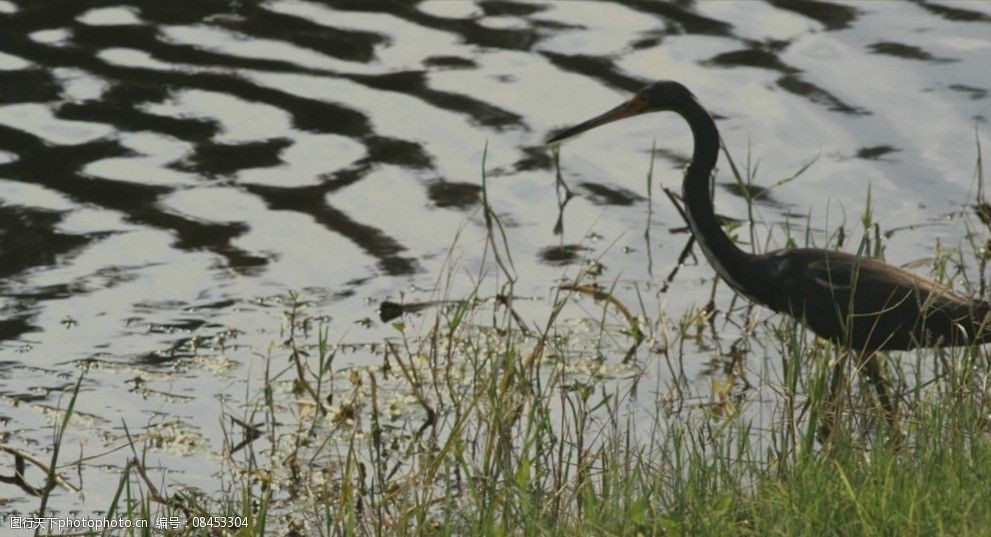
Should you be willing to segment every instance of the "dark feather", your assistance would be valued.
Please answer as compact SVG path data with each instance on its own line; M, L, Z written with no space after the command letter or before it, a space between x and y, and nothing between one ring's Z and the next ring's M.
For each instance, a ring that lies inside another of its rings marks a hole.
M818 335L861 351L898 350L937 345L957 345L988 340L991 333L985 326L988 322L989 304L969 297L911 272L873 259L832 251L813 249L795 249L772 252L757 263L767 263L766 270L774 274L774 285L768 286L760 299L776 311L790 314L802 320Z

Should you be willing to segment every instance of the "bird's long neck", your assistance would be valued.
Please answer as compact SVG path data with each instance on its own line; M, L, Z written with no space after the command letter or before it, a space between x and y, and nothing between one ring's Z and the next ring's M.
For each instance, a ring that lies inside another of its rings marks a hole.
M694 148L692 160L686 172L683 184L683 195L690 227L705 256L721 278L738 291L746 293L751 286L749 262L753 255L745 252L736 246L723 230L715 215L710 188L710 179L718 158L719 134L713 118L693 98L690 104L677 112L689 123L694 139Z

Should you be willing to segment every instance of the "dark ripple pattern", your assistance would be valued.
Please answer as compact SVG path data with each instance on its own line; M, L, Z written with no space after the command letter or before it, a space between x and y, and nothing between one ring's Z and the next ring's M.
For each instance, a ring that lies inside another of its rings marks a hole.
M491 134L531 131L524 114L498 105L478 93L433 86L434 72L482 70L479 58L492 51L538 53L559 70L585 77L622 92L636 91L649 77L634 75L619 65L623 52L660 47L668 36L695 34L738 43L736 48L696 62L713 70L748 68L775 72L778 89L844 115L865 115L871 112L838 96L785 59L791 42L785 38L760 41L737 35L734 22L709 15L692 2L623 1L622 6L651 22L653 29L631 33L626 47L608 55L542 48L544 40L583 26L553 19L553 12L568 6L489 0L478 2L475 16L441 16L419 8L418 3L393 0L333 0L326 4L339 15L340 25L249 2L139 2L126 7L133 17L121 16L126 5L109 2L67 3L16 2L16 12L0 16L0 50L32 64L22 69L0 71L0 104L40 104L50 108L55 119L107 126L113 133L67 144L53 143L33 131L0 122L0 149L14 156L0 166L0 178L43 186L75 203L119 213L126 222L168 232L178 253L206 251L219 257L224 268L246 277L264 273L273 253L248 250L237 244L252 228L251 214L238 221L207 221L171 209L162 201L181 189L219 187L257 198L267 210L297 212L374 259L377 270L388 276L413 275L422 269L415 253L383 228L377 214L360 208L335 206L334 193L351 188L388 165L421 177L426 199L438 209L468 211L477 203L478 187L464 177L439 176L436 153L422 143L377 132L373 111L342 93L315 98L284 88L256 83L256 74L284 74L339 81L400 96L461 118ZM284 134L245 140L226 139L223 122L207 115L159 113L156 109L188 91L207 92L282 110L298 133L338 135L361 145L364 155L354 161L326 169L314 185L239 183L239 173L249 169L271 169L288 164L284 158L298 140ZM59 214L32 207L3 205L2 210L4 268L1 274L8 278L35 268L72 262L64 255L100 239L55 230ZM188 144L188 153L161 166L196 178L195 184L173 185L98 177L86 172L87 166L103 159L141 157L125 143L133 133L151 132ZM380 64L380 54L401 39L386 28L371 30L347 23L351 15L390 17L414 28L448 35L479 57L445 50L427 50L419 64L394 68ZM218 31L263 43L283 44L330 60L320 65L270 54L253 55L174 39L169 32L177 28ZM769 7L803 17L832 32L850 29L864 12L856 7L818 0L768 1ZM504 176L551 169L551 158L542 146L521 146L514 165L498 170ZM591 203L624 206L645 201L626 189L585 182L581 188ZM82 99L66 96L58 70L71 69L105 87L97 96ZM886 41L868 47L876 53L935 62L947 61L917 46ZM986 13L932 3L918 4L933 16L968 23L987 23ZM119 22L104 25L85 22L99 8L116 8ZM141 52L148 60L129 63L107 60L108 51ZM57 30L65 37L52 41L38 40L33 33ZM520 24L501 28L488 24L488 18L512 18ZM964 88L977 100L987 90L960 83L949 87ZM20 328L5 331L1 337L12 338L30 327L22 322ZM370 69L333 68L334 62ZM32 301L46 298L39 288Z
M397 276L417 272L416 256L365 214L334 206L330 193L354 185L384 164L415 171L435 169L435 157L420 143L379 134L365 109L349 103L348 95L331 95L319 100L253 82L238 72L286 73L345 80L371 89L395 93L465 118L484 129L530 129L523 117L475 95L431 87L430 70L479 69L476 60L436 50L421 62L425 69L361 73L302 65L291 58L249 57L168 39L161 29L179 27L206 27L291 46L345 62L372 65L378 60L376 51L394 42L388 31L357 30L346 22L349 13L388 15L414 26L450 34L466 45L492 50L537 51L559 69L591 78L623 92L634 91L645 82L645 77L631 75L617 65L618 56L559 52L539 47L542 40L553 35L547 16L550 5L499 1L479 2L480 16L464 18L437 16L419 9L415 3L390 0L334 0L328 4L342 15L340 27L266 8L264 4L216 2L141 2L129 8L140 23L93 25L80 21L86 13L102 6L121 7L114 3L17 3L17 12L0 17L0 49L30 62L33 66L16 71L0 71L0 103L41 103L52 107L56 119L109 125L117 134L71 145L54 145L30 132L0 124L0 149L16 155L16 160L0 165L0 178L43 185L74 201L123 213L129 222L168 231L180 251L209 251L221 257L228 268L247 275L264 269L270 256L233 245L251 228L250 217L240 222L206 222L167 210L159 201L173 191L172 187L94 177L82 171L89 164L105 158L135 156L120 140L134 132L155 132L190 144L191 152L166 167L196 175L205 186L221 178L235 178L242 169L276 167L295 140L283 136L235 142L219 140L222 126L212 118L154 113L149 105L168 103L179 91L208 91L277 108L287 113L295 130L344 136L363 145L366 156L342 168L326 170L319 184L309 186L234 184L226 186L257 197L270 210L299 212L374 258L383 274ZM782 59L788 41L760 43L734 36L734 23L697 12L692 3L624 2L624 6L656 21L653 37L630 35L629 50L659 45L666 35L690 33L738 40L743 47L699 62L715 69L747 67L778 71L777 87L843 114L863 115L870 112L843 100L803 76L801 70ZM24 230L39 254L6 263L5 275L59 262L58 255L89 241L49 231L53 220L27 208L5 215L3 225ZM771 2L773 6L813 20L832 32L850 27L861 13L857 8L823 1ZM441 178L424 184L430 200L439 208L466 210L474 204L476 192L460 178ZM108 86L96 99L65 99L53 69L74 68ZM100 54L108 50L142 51L152 61L176 66L172 69L108 62ZM638 198L589 183L583 186L594 203L628 205ZM985 14L923 2L922 7L939 17L971 22L987 22ZM513 173L550 168L550 161L542 148L524 148ZM871 51L940 62L919 47L876 42ZM61 43L42 43L30 37L34 31L62 29L67 37ZM514 17L525 23L512 28L494 28L484 23L486 17ZM15 216L32 221L20 225Z

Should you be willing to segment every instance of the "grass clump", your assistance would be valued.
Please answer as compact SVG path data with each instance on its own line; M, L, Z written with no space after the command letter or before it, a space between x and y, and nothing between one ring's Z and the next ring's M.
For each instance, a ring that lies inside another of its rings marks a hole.
M991 361L982 348L917 351L884 356L897 407L893 422L884 419L870 389L854 376L842 399L826 404L829 375L844 351L811 337L797 322L776 316L761 321L751 306L734 301L722 312L713 301L676 317L647 315L649 298L636 287L639 314L623 305L618 285L597 286L586 273L555 289L549 301L528 305L528 316L520 315L506 231L484 199L485 255L496 267L465 296L431 296L437 309L393 323L395 335L364 348L365 361L352 360L355 350L335 341L330 322L310 315L305 298L291 294L284 299L284 339L263 352L263 371L241 404L228 403L220 422L225 429L223 492L210 498L179 485L154 484L143 461L146 447L136 438L111 512L182 518L186 523L175 535L210 532L188 521L216 515L242 517L245 524L215 531L239 535L728 535L984 535L991 526ZM939 275L964 275L961 250L939 249ZM883 235L867 211L863 227L878 253ZM482 297L481 284L499 289L493 297ZM686 365L706 363L699 373L686 374ZM458 274L452 265L446 274L448 284ZM819 434L827 422L832 434Z

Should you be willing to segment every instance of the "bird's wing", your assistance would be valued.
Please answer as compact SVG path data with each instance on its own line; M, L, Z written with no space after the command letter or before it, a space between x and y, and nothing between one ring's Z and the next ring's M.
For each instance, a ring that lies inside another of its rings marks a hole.
M936 341L952 341L962 331L970 338L991 339L991 331L984 326L991 326L991 306L986 302L972 299L945 286L908 271L873 259L815 249L796 249L774 253L766 258L780 273L767 293L772 308L802 318L813 331L824 338L838 340L859 349L905 349L928 345Z
M855 299L857 314L879 313L894 308L902 308L933 312L940 311L953 317L966 315L972 302L970 298L947 287L903 269L889 265L873 259L843 254L830 255L807 264L807 274L810 284L831 290L839 307L845 310L851 299Z

